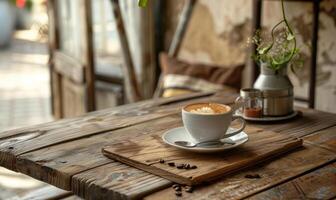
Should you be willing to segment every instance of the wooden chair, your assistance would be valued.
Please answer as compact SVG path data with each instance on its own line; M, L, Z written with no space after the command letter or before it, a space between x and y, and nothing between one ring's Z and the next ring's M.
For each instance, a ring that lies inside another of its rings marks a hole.
M123 20L122 18L121 11L119 3L119 0L111 0L114 18L115 18L118 35L120 40L121 48L123 55L124 60L124 64L122 68L124 76L124 81L125 91L127 98L129 102L133 102L141 100L142 98L136 77L133 60L132 59L129 47L129 43L127 38Z
M83 28L81 41L77 41L76 49L81 53L75 56L61 48L61 33L69 33L67 29L60 25L68 15L60 15L60 6L64 3L69 3L70 0L61 2L54 0L47 1L48 8L49 24L49 41L50 59L49 63L51 79L52 111L55 118L59 118L70 117L80 115L97 109L96 93L97 87L96 83L97 81L122 85L126 94L128 102L139 101L141 97L136 79L135 72L129 49L121 14L118 0L111 0L113 7L113 13L115 17L121 45L121 49L123 53L124 62L121 66L122 70L122 77L96 73L96 65L93 44L92 0L78 1L79 8L84 8L82 12L75 13L76 17L72 16L68 20L80 19L78 23L71 23Z
M180 49L181 44L190 20L196 0L187 0L182 11L181 16L172 40L168 53L168 55L172 57L176 57L177 56ZM154 94L153 98L158 98L162 95L163 91L163 75L161 74L158 81L157 87Z

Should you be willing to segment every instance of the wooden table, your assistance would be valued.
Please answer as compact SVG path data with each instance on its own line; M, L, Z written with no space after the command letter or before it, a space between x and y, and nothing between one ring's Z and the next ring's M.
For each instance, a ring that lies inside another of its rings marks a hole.
M88 199L122 199L143 197L147 199L176 199L174 192L171 187L172 182L165 179L111 160L102 155L101 148L114 141L120 141L146 134L161 134L167 130L181 125L180 107L190 102L207 101L212 101L229 104L234 101L236 94L218 93L198 93L170 99L163 99L151 100L95 112L77 118L65 119L53 122L0 133L0 165L12 170L17 171L72 192L81 197ZM302 116L290 121L272 124L255 124L261 128L304 139L304 147L278 158L263 163L251 168L223 177L216 181L197 187L193 193L183 193L183 198L190 199L239 199L247 197L251 199L291 199L295 198L304 199L331 199L336 197L336 115L309 109L299 108L303 112ZM254 179L244 177L248 174L259 174L261 178Z

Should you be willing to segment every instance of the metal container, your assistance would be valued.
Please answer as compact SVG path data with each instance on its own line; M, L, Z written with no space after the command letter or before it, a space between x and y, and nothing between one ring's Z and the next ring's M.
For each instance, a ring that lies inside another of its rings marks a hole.
M261 72L254 84L254 88L258 89L262 91L263 105L263 115L268 116L281 116L291 114L293 111L293 104L294 100L293 95L293 86L290 80L287 75L287 67L283 67L283 68L277 71L268 68L266 64L261 64Z

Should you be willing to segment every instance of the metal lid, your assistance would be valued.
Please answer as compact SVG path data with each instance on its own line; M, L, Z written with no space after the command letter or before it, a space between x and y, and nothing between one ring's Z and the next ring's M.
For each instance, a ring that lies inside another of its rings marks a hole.
M262 96L262 92L258 89L250 88L243 88L245 89L241 89L240 92L240 96L244 98L253 97L251 98L260 97Z

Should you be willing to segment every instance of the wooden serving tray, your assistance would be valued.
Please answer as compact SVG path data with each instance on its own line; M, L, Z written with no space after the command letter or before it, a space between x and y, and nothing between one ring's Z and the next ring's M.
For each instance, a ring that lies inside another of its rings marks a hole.
M249 141L243 145L234 149L214 154L201 154L183 151L167 145L162 141L161 136L162 133L149 135L139 138L133 138L120 142L115 143L103 148L102 151L105 156L137 168L165 178L177 183L191 185L201 184L203 182L212 180L222 176L251 166L289 151L295 148L302 146L302 139L298 139L270 131L266 131L248 125L245 131L249 136ZM179 169L168 165L168 162L174 162L175 165L184 164L196 165L197 169ZM159 163L160 159L165 160L165 163Z

